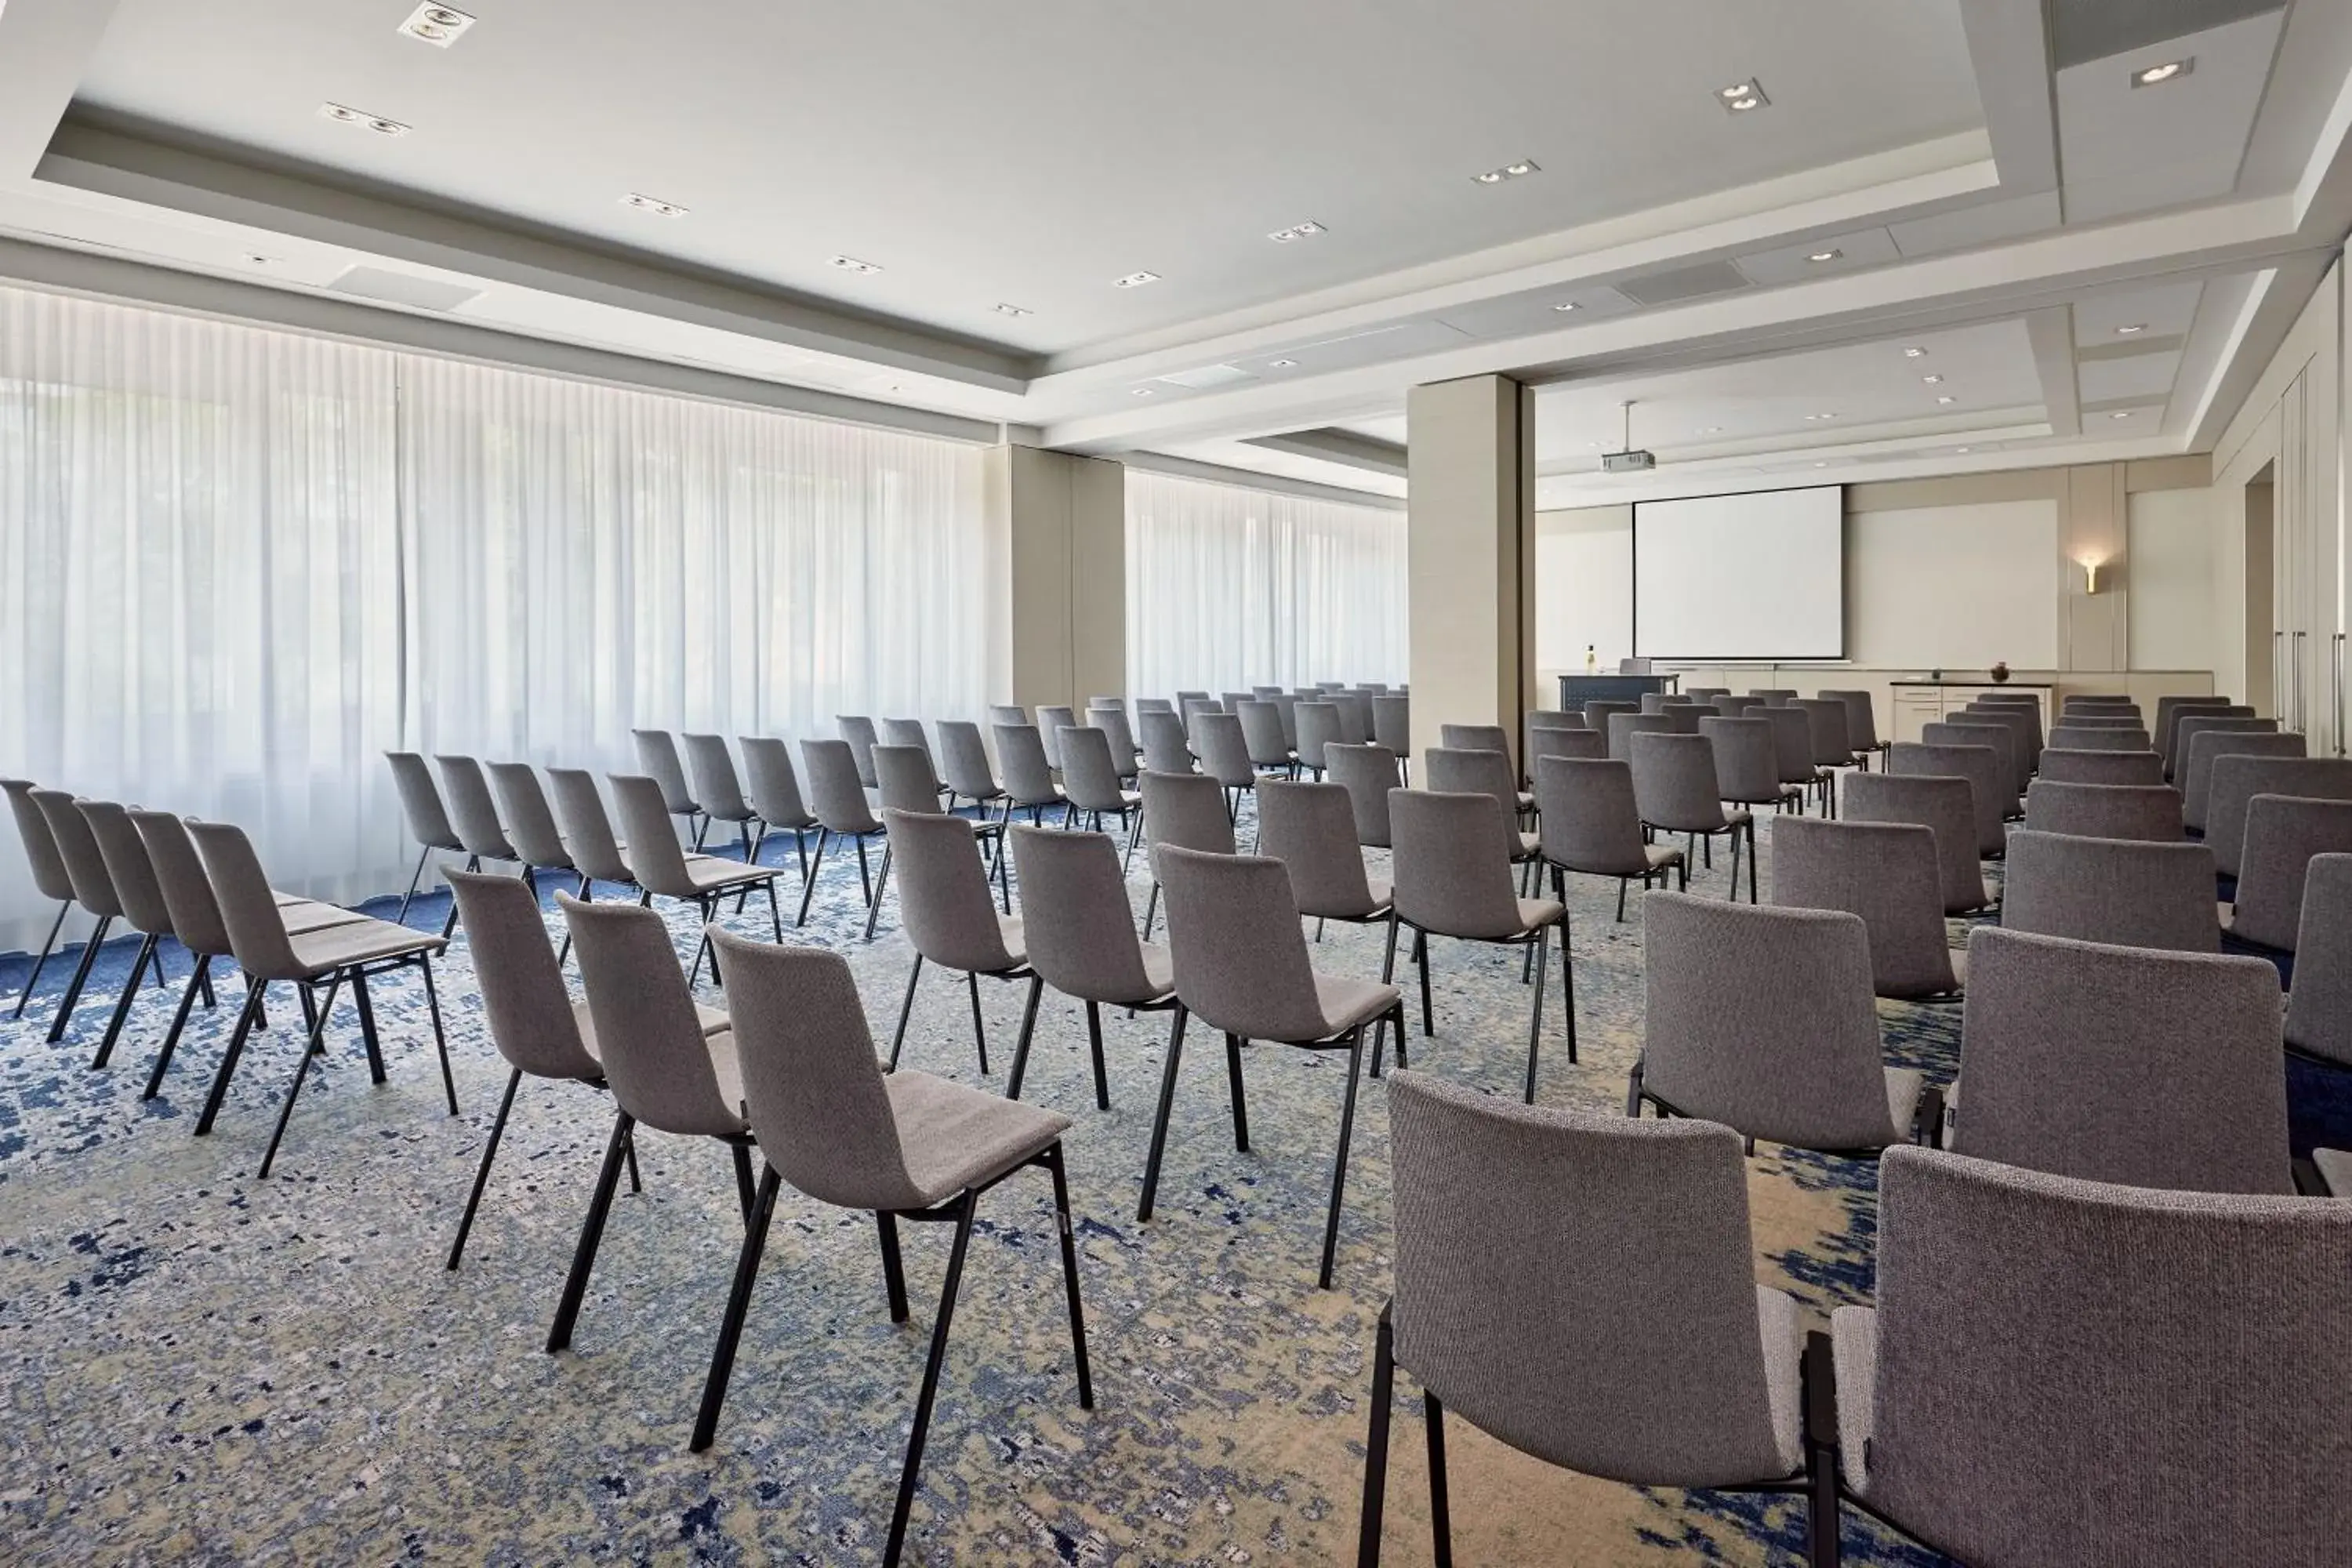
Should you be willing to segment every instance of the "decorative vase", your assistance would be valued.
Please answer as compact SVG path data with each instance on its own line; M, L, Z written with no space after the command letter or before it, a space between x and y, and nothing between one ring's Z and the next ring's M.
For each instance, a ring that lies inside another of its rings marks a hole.
M1990 679L1996 683L2005 683L2010 679L2011 672L2005 662L1996 662L1990 670Z

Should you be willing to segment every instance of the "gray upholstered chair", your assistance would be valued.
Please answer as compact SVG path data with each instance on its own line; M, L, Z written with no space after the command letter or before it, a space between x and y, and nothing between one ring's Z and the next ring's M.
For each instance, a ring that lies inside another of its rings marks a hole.
M2010 731L2011 774L2015 793L2021 797L2036 773L2040 746L2035 710L2024 704L1980 704L1959 709L1950 721L1965 724L1999 724Z
M1379 1563L1394 1371L1400 1364L1423 1384L1437 1562L1451 1559L1443 1426L1447 1412L1550 1464L1634 1486L1795 1493L1830 1479L1828 1451L1802 1431L1810 1382L1825 1369L1826 1335L1805 1336L1794 1299L1754 1281L1753 1245L1740 1142L1730 1130L1700 1122L1633 1121L1574 1110L1515 1106L1412 1071L1390 1081L1396 1244L1395 1291L1377 1327L1358 1564ZM1657 1325L1673 1323L1673 1353L1657 1353Z
M1349 1064L1318 1280L1324 1289L1331 1285L1350 1138L1368 1028L1377 1021L1396 1026L1401 1067L1404 1058L1402 996L1394 986L1319 973L1311 968L1286 869L1273 858L1203 853L1160 842L1151 851L1155 872L1168 891L1171 960L1178 999L1138 1215L1139 1223L1151 1218L1168 1134L1185 1029L1193 1015L1225 1037L1229 1091L1236 1149L1249 1152L1242 1058L1244 1043L1260 1042L1349 1052Z
M563 840L537 772L527 763L491 763L484 765L508 838L524 863L526 884L536 890L536 868L563 871L575 878L581 875L569 847Z
M536 892L536 881L531 867L510 840L479 762L470 756L442 754L434 759L440 769L454 826L466 851L467 870L478 870L483 859L519 864L523 878ZM444 929L445 936L454 930L458 913L453 900Z
M1067 820L1068 800L1053 777L1054 769L1044 746L1040 731L1030 725L997 725L994 733L998 757L1009 802L1003 819L1009 822L1014 809L1027 811L1033 826L1042 826L1046 812L1059 807ZM1147 736L1151 716L1146 715Z
M1844 821L1861 824L1913 824L1928 828L1934 834L1944 911L1947 916L1979 913L1993 903L1977 849L1973 788L1965 777L1879 773L1847 780Z
M1332 919L1360 924L1385 922L1390 917L1390 885L1369 878L1358 840L1355 808L1349 790L1340 783L1268 780L1259 787L1259 832L1255 853L1282 861L1290 877L1294 900L1302 915L1316 918L1319 941L1323 921Z
M2177 760L2173 780L2183 795L2184 825L2196 835L2203 835L2210 815L2212 769L2223 754L2275 758L2300 758L2306 755L2306 739L2302 733L2242 728L2200 727L2188 732L2184 753Z
M1223 788L1205 774L1191 773L1162 774L1149 769L1139 777L1142 834L1155 847L1166 844L1207 853L1232 855L1237 848L1232 816L1227 813ZM1155 922L1160 889L1156 875L1148 900L1142 939L1149 942ZM1130 836L1127 857L1131 864L1135 836Z
M979 726L970 721L943 721L939 724L940 766L950 792L946 805L952 811L959 798L969 800L977 807L982 820L987 820L992 809L1000 811L1000 819L1010 815L1009 796L998 780Z
M1843 700L1824 695L1810 699L1797 699L1789 705L1806 711L1811 731L1814 763L1824 769L1860 768L1864 760L1856 753L1848 734L1848 708Z
M421 754L409 752L385 752L410 834L421 847L416 866L394 921L403 923L422 880L426 863L435 853L465 854L465 845L458 839L429 767Z
M1132 781L1140 769L1139 752L1123 704L1114 703L1108 706L1089 706L1084 711L1085 726L1101 731L1108 739L1117 774L1123 783Z
M1498 806L1501 845L1508 863L1532 868L1541 850L1538 836L1520 830L1523 814L1534 806L1534 795L1518 791L1507 754L1498 752L1433 748L1425 754L1423 787L1435 793L1483 793L1494 799Z
M2209 953L2218 949L2212 853L2201 844L2164 844L2022 832L2012 837L2003 891L2001 924L2006 929L2112 944Z
M2340 1066L2352 1067L2352 854L2325 853L2314 856L2307 864L2295 950L2297 954L2284 1022L2284 1041L2289 1049ZM2337 1186L2338 1195L2352 1197L2352 1186Z
M1193 742L1197 750L1197 741L1194 732L1198 717L1202 713L1220 712L1223 710L1221 703L1208 693L1193 694L1180 694L1179 709L1189 742Z
M1717 715L1726 717L1738 717L1746 715L1766 705L1761 699L1752 695L1726 693L1714 698L1710 704Z
M2252 799L2263 795L2315 800L2352 801L2352 759L2335 757L2267 757L2231 752L2214 759L2210 778L2205 842L2213 849L2218 877L2234 878L2241 874L2246 834L2247 811Z
M1823 793L1823 815L1834 814L1835 797L1832 775L1813 761L1812 721L1807 711L1786 703L1748 710L1750 716L1761 718L1772 727L1779 782L1785 786L1793 786L1808 796L1817 789Z
M803 742L810 805L820 828L816 849L803 880L803 896L795 926L804 925L815 883L830 842L836 837L847 838L856 848L866 919L866 935L870 941L879 907L877 892L871 880L866 842L884 834L883 823L874 816L861 774L872 772L871 746L867 748L862 769L852 743L846 741L813 739Z
M2029 830L2097 837L2179 843L2183 838L2180 795L2168 785L2079 784L2037 779L2028 788L2025 826Z
M2159 697L2152 737L2154 748L2166 762L2168 769L2179 754L2176 749L2176 728L2179 719L2189 713L2201 711L2215 715L2253 716L2252 709L2232 703L2228 697Z
M1172 963L1165 948L1137 941L1118 849L1108 836L1021 826L1009 833L1012 858L1021 879L1023 936L1032 973L1018 1044L1006 1090L1009 1099L1020 1099L1043 990L1047 986L1084 1003L1098 1109L1109 1110L1100 1008L1106 1005L1130 1010L1168 1010L1174 1006Z
M1060 731L1077 727L1078 721L1074 707L1055 705L1040 705L1037 709L1036 727L1042 747L1051 767L1058 773L1063 768Z
M1295 773L1297 763L1278 708L1272 700L1254 698L1238 704L1234 712L1243 732L1245 749L1255 768L1282 773L1286 777Z
M1065 810L1065 826L1085 826L1100 832L1106 813L1117 815L1122 833L1131 833L1131 815L1142 805L1139 792L1126 788L1108 733L1100 729L1072 726L1061 731L1063 781L1067 802ZM1229 716L1213 715L1209 721L1223 718L1233 723Z
M1757 899L1753 815L1744 808L1724 809L1713 742L1709 736L1643 732L1633 737L1630 763L1638 811L1644 825L1655 830L1686 835L1686 861L1705 842L1710 868L1712 837L1720 834L1727 837L1731 852L1730 880L1726 897L1737 898L1743 839L1749 848L1750 900ZM1710 717L1706 722L1719 724L1725 721Z
M1502 725L1484 724L1443 723L1440 727L1440 746L1451 750L1480 750L1498 752L1509 756L1511 751L1507 729Z
M1348 743L1339 710L1334 702L1301 700L1294 706L1298 741L1296 748L1301 767L1319 781L1325 771L1324 746L1332 743Z
M1450 756L1493 757L1493 752L1450 752L1441 748L1429 753L1432 790L1395 790L1390 799L1393 846L1391 912L1382 981L1391 978L1400 928L1413 931L1412 959L1418 970L1424 1036L1433 1035L1429 947L1430 937L1533 949L1533 990L1524 1099L1532 1104L1538 1070L1544 994L1547 989L1550 932L1557 926L1562 933L1570 1061L1577 1061L1571 965L1566 955L1567 910L1563 900L1520 899L1514 891L1505 845L1519 837L1502 817L1503 807L1489 792L1436 793L1438 761Z
M2178 714L2174 717L2172 749L2167 755L2168 777L2185 791L2186 780L2183 771L2190 758L2196 735L2210 731L2219 731L2254 733L2275 733L2281 731L2277 720L2256 717L2250 707L2240 705L2225 710L2197 710Z
M942 787L926 749L892 742L877 743L873 754L878 785L877 796L880 808L913 815L947 816ZM1005 912L1010 913L1011 897L1008 863L1001 856L1003 825L986 820L971 824L973 837L991 876L999 881ZM892 860L890 840L886 833L883 860L876 880L876 902L878 906L888 887Z
M745 796L725 737L716 733L688 733L682 736L695 798L703 807L707 823L730 823L737 827L741 858L748 863L753 859L753 826L760 815Z
M1027 708L1015 704L991 704L988 709L990 726L1003 725L1025 726L1034 722ZM1139 712L1149 704L1139 702ZM1165 711L1165 702L1160 705Z
M70 792L36 787L27 792L28 802L42 815L74 893L75 901L96 919L95 927L84 943L77 967L45 1037L51 1045L62 1040L112 924L123 916L123 908L97 841Z
M1862 919L1866 929L1874 989L1879 996L1915 1002L1956 1000L1965 983L1965 959L1949 947L1945 923L1942 879L1934 829L1916 824L1839 821L1789 816L1774 823L1774 903L1780 907L1846 911Z
M1244 691L1228 690L1218 694L1220 710L1228 717L1238 717L1240 705L1244 702L1257 700L1257 693L1254 689Z
M1353 812L1358 843L1365 847L1389 847L1391 837L1387 794L1401 784L1399 757L1382 745L1358 746L1326 745L1327 778L1348 790Z
M1200 757L1202 772L1215 779L1227 794L1228 812L1237 817L1241 796L1255 788L1257 769L1241 720L1233 714L1202 712L1194 718L1192 744Z
M1847 710L1847 737L1851 750L1866 763L1869 754L1884 752L1887 743L1880 740L1876 727L1874 695L1866 689L1822 689L1818 694L1821 699L1840 700Z
M113 889L125 924L142 939L128 977L124 981L91 1066L94 1070L106 1067L138 995L142 983L152 966L159 990L164 984L164 963L158 943L176 933L150 856L124 808L117 803L80 800L70 803L86 825L90 843L101 858L104 874ZM177 1017L183 1022L198 991L209 989L204 974L192 973Z
M1620 713L1607 715L1608 756L1615 760L1631 762L1633 737L1643 733L1671 734L1675 732L1675 721L1664 714Z
M1921 726L1922 743L1933 746L1985 746L1995 752L1997 761L1993 777L2004 822L2023 816L2022 781L2019 776L2015 733L2005 724L1990 719L1957 718Z
M2053 783L2116 785L2142 785L2164 784L2162 758L2154 752L2117 752L2046 749L2040 755L2038 777Z
M987 1040L977 981L982 976L1014 984L1030 978L1021 920L999 913L990 893L987 874L975 845L972 825L960 817L904 812L886 805L883 813L891 856L898 868L900 920L914 953L889 1058L890 1071L898 1069L919 978L926 962L967 975L980 1072L988 1075Z
M1532 729L1528 733L1525 756L1528 777L1531 781L1538 761L1546 756L1560 756L1591 759L1605 758L1608 754L1606 736L1598 731L1578 727L1557 726Z
M657 781L667 814L686 819L693 830L692 845L699 850L709 826L702 805L688 784L675 738L666 730L631 730L640 773Z
M764 891L771 907L773 935L782 941L781 910L773 887L779 869L705 854L687 854L668 828L665 802L657 782L643 775L615 774L610 780L622 831L628 842L627 861L636 885L647 900L657 897L693 904L705 923L716 918L720 900L728 894L739 895L739 906L753 890ZM700 942L688 976L689 986L696 982L708 946Z
M2352 1490L2343 1487L2343 1396L2352 1368L2352 1205L2266 1195L2165 1193L2077 1180L1928 1150L1892 1150L1880 1168L1875 1308L1842 1307L1832 1316L1843 1489L1875 1516L1960 1561L1977 1564L2315 1563L2337 1561L2352 1531Z
M1643 1047L1631 1075L1627 1113L1637 1116L1644 1103L1674 1115L1722 1122L1747 1137L1839 1154L1867 1156L1941 1124L1941 1100L1918 1071L1885 1067L1873 990L1870 942L1862 919L1843 911L1753 906L1664 893L1648 900L1644 939L1647 994Z
M877 1069L854 978L838 954L760 945L718 932L726 961L745 1100L765 1161L699 1410L691 1447L701 1452L713 1442L780 1187L785 1183L822 1204L876 1214L891 1320L901 1324L909 1317L896 1223L900 1219L950 1222L953 1237L882 1560L890 1568L900 1561L980 1197L1019 1170L1039 1166L1051 1178L1079 1406L1093 1408L1076 1242L1079 1224L1071 1212L1061 1141L1069 1119L913 1071L885 1077Z
M1804 798L1801 787L1780 783L1778 742L1772 721L1760 716L1742 717L1709 713L1700 718L1699 731L1713 746L1717 775L1717 794L1722 801L1744 806L1771 805L1778 811L1792 805L1801 809Z
M223 1058L195 1132L209 1133L269 984L290 981L303 997L312 1024L257 1175L267 1178L313 1058L321 1053L324 1030L344 981L352 984L372 1078L378 1084L386 1081L369 987L369 979L413 967L421 973L450 1115L459 1112L429 961L446 949L446 938L364 917L299 932L292 931L244 832L233 824L190 823L187 830L194 840L238 966L248 978L247 1002Z
M2109 726L2066 722L2050 730L2046 743L2049 748L2066 750L2092 750L2141 752L2152 749L2152 740L2145 731L2136 727L2120 725Z
M1373 723L1371 742L1390 751L1406 767L1409 783L1409 760L1412 753L1411 742L1410 699L1404 695L1376 695L1371 701Z
M2352 802L2265 795L2257 796L2248 805L2244 845L2233 903L2222 917L2222 928L2234 941L2275 952L2294 952L2308 863L2319 854L2352 852Z
M1623 921L1626 887L1631 878L1639 877L1646 889L1678 868L1685 888L1688 871L1681 847L1644 842L1630 764L1618 760L1548 757L1538 761L1534 791L1538 801L1539 850L1543 862L1552 868L1555 896L1565 902L1564 873L1613 877L1619 883L1616 921Z
M835 721L839 739L850 746L856 775L862 788L869 790L878 787L877 780L873 771L870 753L878 738L877 727L870 717L859 715L836 716ZM807 742L803 743L803 753L805 758Z
M2277 970L2263 959L2112 946L1984 927L1971 932L1960 1067L1965 1103L1957 1095L1953 1148L1974 1157L2119 1185L2208 1192L2292 1193Z
M1964 778L1970 786L1972 816L1976 826L1976 848L1979 858L2000 858L2007 852L2007 835L2003 812L2009 783L2001 769L2000 753L1990 746L1934 744L1897 742L1890 747L1887 756L1888 772L1904 776L1948 776Z
M585 898L595 880L635 886L635 872L625 860L603 796L591 773L584 770L550 767L546 773L562 837L581 877L581 896Z
M1769 707L1783 707L1791 704L1800 694L1793 689L1751 689L1747 695L1757 700L1763 705Z
M1140 731L1143 771L1181 774L1197 772L1196 763L1185 735L1182 722L1174 713L1146 710L1137 716Z
M760 822L750 858L759 862L766 837L772 832L791 832L805 892L811 876L805 835L808 828L823 826L805 804L788 743L777 737L743 737L740 741L744 755L750 803Z
M1640 710L1638 702L1598 699L1587 700L1581 710L1587 727L1605 735L1609 731L1609 718L1618 714L1638 714Z
M74 904L73 887L44 815L31 798L33 781L0 778L0 791L6 793L35 888L43 899L57 901L59 907L40 952L31 969L10 1017L20 1019Z
M931 755L930 742L924 723L919 719L885 717L877 721L877 744L913 748L923 752L928 760ZM880 787L880 773L877 769L877 789Z
M1370 743L1373 740L1371 700L1368 694L1358 692L1334 691L1328 700L1338 710L1340 741L1344 743Z

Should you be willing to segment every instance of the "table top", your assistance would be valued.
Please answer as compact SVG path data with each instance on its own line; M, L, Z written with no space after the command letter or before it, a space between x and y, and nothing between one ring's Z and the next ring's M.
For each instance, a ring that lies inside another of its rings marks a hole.
M2053 690L2053 682L1996 681L1988 677L1964 679L1923 679L1893 680L1889 684L1895 687L1961 688L2002 688L2031 690Z

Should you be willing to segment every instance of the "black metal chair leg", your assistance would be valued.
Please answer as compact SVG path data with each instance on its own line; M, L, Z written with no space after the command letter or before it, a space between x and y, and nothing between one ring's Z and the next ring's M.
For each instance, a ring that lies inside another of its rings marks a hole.
M864 934L866 941L871 942L875 935L882 896L886 892L892 862L892 847L886 837L884 852L878 873L866 889L867 913ZM861 837L857 839L862 878L865 874L866 863L865 839Z
M1053 1182L1079 1394L1080 1408L1093 1409L1094 1402L1077 1264L1078 1260L1062 1150L1058 1140L1039 1155L1051 1175Z
M975 1035L980 1071L984 1077L989 1074L986 1037L976 973L967 971L967 981Z
M446 1265L446 1269L453 1271L459 1268L464 1248L490 1172L522 1075L521 1069L513 1068L484 1148L483 1154Z
M596 1184L546 1345L549 1354L569 1348L618 1178L624 1151L631 1144L634 1119L625 1110L617 1112Z
M268 984L255 984L248 978L246 1001L217 1068L205 1102L194 1131L196 1136L208 1135L220 1109L245 1044L261 1012Z
M1381 1554L1393 1385L1393 1335L1389 1307L1384 1306L1377 1329L1359 1538L1358 1568L1378 1568Z
M394 923L404 924L405 919L421 881L423 872L432 852L432 847L428 846L422 848L410 884L403 898Z
M1533 1105L1538 1069L1544 997L1548 981L1549 944L1549 926L1538 931L1535 945L1535 980L1531 1024L1524 1098L1524 1103Z
M53 952L64 921L72 907L70 900L61 903L49 932L34 964L12 1014L12 1018L21 1018L37 984L41 973Z
M1108 1110L1110 1107L1108 1086L1099 1005L1092 1000L1085 1004L1098 1110Z
M1240 1037L1228 1032L1225 1038L1229 1081L1229 1091L1237 1152L1247 1152L1249 1149L1245 1094L1243 1078Z
M755 1198L747 1190L746 1233L698 1412L690 1447L695 1453L709 1449L714 1438L716 1424L722 1406L782 1179L772 1164L766 1164L759 1182Z
M1433 1016L1432 1008L1428 937L1426 931L1416 930L1413 955L1419 972L1421 1005L1424 1037L1433 1037Z
M870 874L865 834L852 835L859 863L863 897L869 909L876 903L878 892ZM888 850L886 840L886 856Z
M1436 1394L1423 1389L1424 1417L1431 1491L1431 1519L1434 1568L1452 1568L1449 1493L1445 1462L1443 1406Z
M1832 1340L1817 1330L1808 1334L1801 1363L1801 1385L1805 1406L1806 1488L1808 1495L1807 1545L1809 1568L1841 1568L1842 1551L1835 1376Z
M814 862L803 858L803 893L795 926L804 927L814 889L814 876L821 868L831 831L821 826ZM801 836L796 832L796 840Z
M175 1012L174 1018L163 1041L142 1098L150 1100L156 1097L190 1013L193 1004L200 993L209 994L209 975L210 953L196 957L194 969Z
M112 916L100 916L91 935L85 942L75 972L60 1002L47 1036L47 1042L54 1044L62 1039L111 922Z
M304 1049L300 1053L297 1071L288 1089L275 1130L257 1173L257 1178L267 1178L270 1173L274 1160L313 1058L320 1051L325 1027L331 1015L342 976L339 971L330 984L327 995L319 1009Z
M919 951L915 955L907 985L900 1016L894 1037L887 1071L895 1071L898 1064L923 961L922 954Z
M1142 931L1142 940L1149 942L1152 931L1160 889L1159 882L1155 879L1148 898L1146 921Z
M1042 977L1032 974L1024 1008L1024 1015L1005 1096L1012 1100L1019 1100L1044 984Z
M880 1211L876 1215L885 1274L886 1292L890 1318L894 1323L906 1323L909 1314L896 1217L891 1212Z
M1619 881L1619 892L1616 910L1616 923L1623 923L1625 917L1625 904L1629 878L1620 877ZM1644 881L1645 889L1647 888L1648 880L1645 875Z
M459 1114L442 1016L438 1005L430 956L419 954L418 963L428 1005L428 1015L434 1035L448 1112L452 1117Z
M383 1059L365 970L353 970L352 976L354 1003L359 1020L372 1082L380 1085L387 1081Z
M1151 1217L1168 1131L1188 1012L1180 1003L1175 1010L1163 1072L1163 1079L1137 1218L1139 1222L1148 1222Z
M1359 1084L1363 1062L1363 1031L1360 1024L1354 1031L1350 1047L1349 1073L1337 1155L1335 1161L1330 1209L1328 1218L1318 1283L1320 1289L1331 1289L1335 1252Z
M732 1162L738 1188L739 1206L747 1226L751 1222L756 1202L755 1185L751 1168L749 1145L741 1142L731 1142Z
M963 1195L924 1377L919 1396L883 1562L892 1568L899 1562L940 1378L976 1206L976 1195L969 1191Z
M1381 981L1384 984L1392 984L1392 976L1399 930L1399 921L1392 911L1388 925ZM1388 1023L1388 1016L1384 1015L1375 1026L1374 1044L1370 1071L1375 1080L1381 1077L1382 1058ZM1404 1047L1402 1026L1400 1022L1398 1042L1401 1065L1403 1059Z
M157 935L145 933L142 937L132 968L111 1012L108 1026L90 1066L93 1070L105 1068L137 995L138 988L152 960L161 973L160 958L156 952Z

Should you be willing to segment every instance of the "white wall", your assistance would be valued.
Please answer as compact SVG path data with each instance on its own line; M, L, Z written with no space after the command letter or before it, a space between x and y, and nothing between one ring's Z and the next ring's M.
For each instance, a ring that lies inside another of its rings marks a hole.
M2128 540L2125 567L2131 596L2128 641L2131 668L2147 669L2213 669L2221 660L2211 579L2216 500L2210 489L2145 491L2128 496Z
M1850 513L1847 521L1848 659L1865 666L1983 668L2000 659L2018 668L2049 668L2058 664L2059 516L2055 500L2036 499Z
M1616 506L1539 513L1537 518L1536 575L1536 662L1539 669L1582 669L1587 645L1592 646L1603 669L1613 670L1619 659L1632 654L1632 507Z

